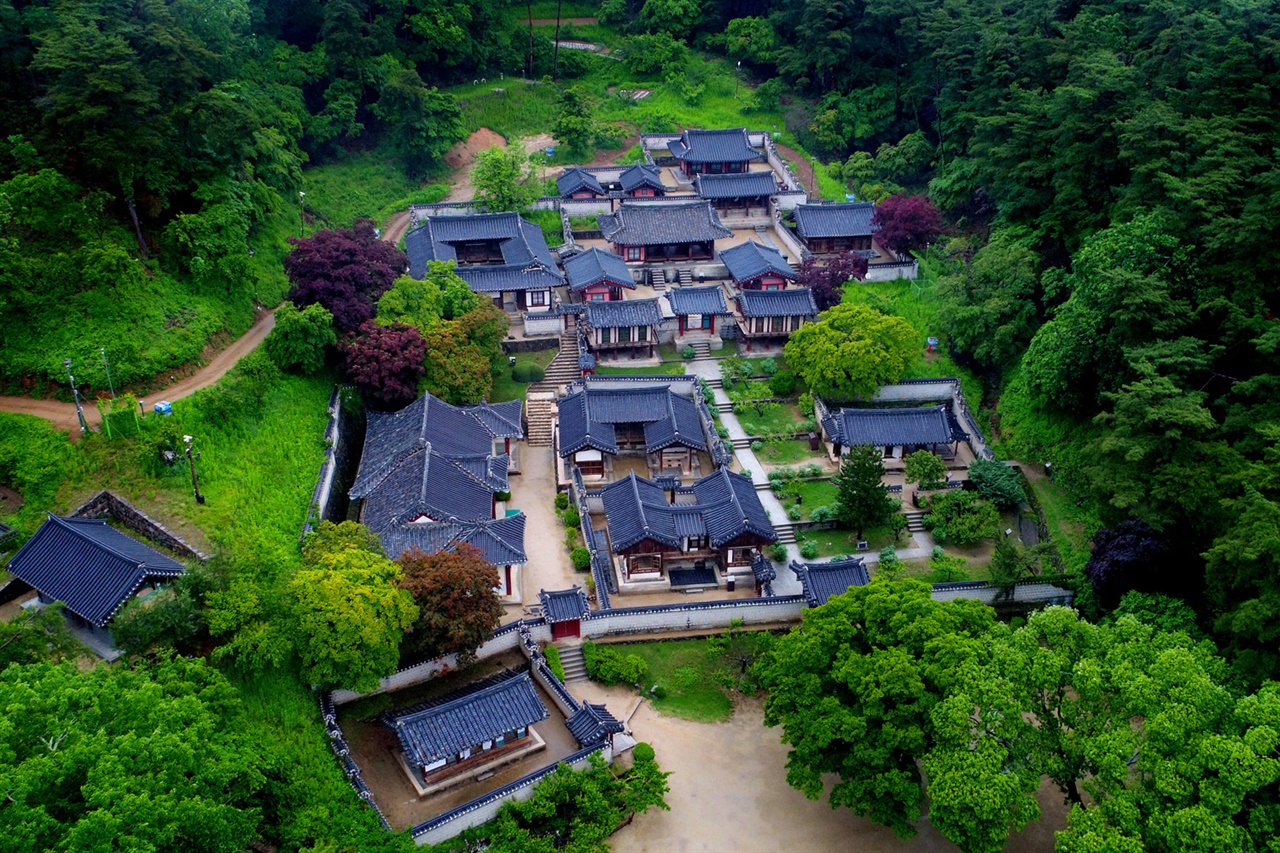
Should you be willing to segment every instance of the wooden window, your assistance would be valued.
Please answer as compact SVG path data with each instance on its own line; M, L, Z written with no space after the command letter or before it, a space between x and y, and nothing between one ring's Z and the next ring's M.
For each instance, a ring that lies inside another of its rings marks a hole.
M619 343L630 342L632 337L632 327L618 327L616 331L617 333L617 342Z
M547 291L539 290L528 291L528 305L533 306L543 306L547 305Z
M636 340L642 342L648 341L649 328L646 326L636 327Z
M643 248L636 246L627 246L625 252L626 261L639 261L643 259Z

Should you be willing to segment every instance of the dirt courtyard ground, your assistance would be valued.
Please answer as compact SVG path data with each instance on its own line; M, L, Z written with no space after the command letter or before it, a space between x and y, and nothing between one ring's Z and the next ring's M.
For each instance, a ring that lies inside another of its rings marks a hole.
M732 718L726 723L704 724L659 715L649 703L643 703L629 724L637 740L651 743L664 770L673 771L667 800L672 810L643 813L609 840L614 853L692 853L696 851L735 851L742 853L855 851L859 853L918 853L959 850L924 820L916 837L904 842L890 831L845 809L834 810L824 801L811 801L785 783L786 747L779 742L779 730L765 728L760 700L741 700ZM1055 788L1042 786L1039 797L1043 818L1012 838L1006 847L1007 853L1031 853L1053 849L1054 831L1065 826L1066 811ZM614 712L631 707L635 693L623 688L605 688L590 681L569 685L577 698L607 703Z

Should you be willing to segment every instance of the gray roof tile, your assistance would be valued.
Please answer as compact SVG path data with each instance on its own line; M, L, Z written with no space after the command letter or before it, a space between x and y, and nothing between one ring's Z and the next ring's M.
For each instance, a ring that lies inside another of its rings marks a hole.
M495 240L501 241L500 245L503 263L499 265L459 265L457 272L476 290L479 282L488 284L490 289L476 292L490 292L497 281L510 282L512 290L557 286L553 284L519 284L522 274L531 275L540 269L540 275L530 281L548 280L563 283L541 230L538 226L524 220L516 213L430 216L422 225L405 234L405 249L410 261L409 275L418 279L425 277L428 261L457 261L454 244L461 242ZM467 274L476 269L486 270L486 274L473 281Z
M640 386L633 388L587 388L568 395L559 403L559 453L563 458L588 447L612 454L617 453L614 425L621 423L643 423L646 437L646 452L655 452L669 446L678 445L700 450L707 449L695 401L666 387L658 388Z
M598 743L606 739L608 734L617 734L624 730L623 724L614 717L603 704L595 704L584 702L580 710L566 720L566 726L578 742L584 747Z
M696 176L694 180L695 189L700 197L706 199L726 199L763 197L773 195L780 190L776 179L771 171L755 171L751 172L712 175L703 173Z
M600 183L596 176L576 165L572 165L563 170L561 174L557 179L557 188L561 196L569 196L583 189L587 189L599 195L605 195L606 191Z
M405 524L381 533L380 538L387 555L393 560L413 548L428 554L455 549L460 544L469 544L479 549L484 559L495 566L525 564L527 560L524 544L526 518L522 512L514 515L474 522L443 522L424 524Z
M677 159L700 163L715 162L747 162L764 158L764 154L752 147L746 129L740 128L717 130L690 129L683 131L680 138L669 143L668 148Z
M866 585L870 582L869 573L862 558L851 558L827 563L803 563L792 560L790 567L800 581L808 606L812 608L826 603L833 596L843 594L853 587Z
M723 226L713 207L705 200L680 202L623 202L615 213L598 215L597 220L604 239L619 245L658 245L710 241L731 237L733 232Z
M544 618L551 624L567 621L579 620L586 616L589 610L585 592L580 586L575 585L569 589L556 591L540 590L538 596L542 607Z
M665 491L654 482L631 473L627 478L605 486L601 491L611 549L616 553L648 539L674 549L680 547L682 537L706 535L715 548L749 532L768 541L775 541L776 535L750 478L722 468L715 472L676 492L695 498L693 503L670 504Z
M566 276L571 290L576 292L598 283L602 282L635 290L636 286L635 282L624 260L619 255L594 247L564 260L563 264Z
M482 479L461 460L420 449L401 461L364 496L361 520L371 531L381 534L411 522L422 514L436 521L479 522L493 517L493 493L502 489Z
M663 322L663 315L657 297L645 299L625 300L617 300L584 303L583 310L587 322L593 329L625 327L656 326Z
M658 190L665 190L666 188L661 179L661 172L657 167L646 164L637 164L623 171L618 180L624 192L631 192L643 186L648 186Z
M117 530L101 520L62 518L50 513L42 526L9 561L8 571L40 592L44 598L63 602L67 609L99 627L103 626L149 577L174 578L186 571L183 564Z
M798 234L805 239L860 236L870 236L878 229L871 223L875 205L872 201L830 204L800 204L793 210Z
M955 435L944 405L925 408L865 409L843 408L831 414L823 422L824 428L833 439L846 446L860 445L883 446L945 444L966 437Z
M720 259L724 263L735 282L742 283L755 279L768 273L772 273L793 281L796 279L796 273L782 254L775 248L762 245L754 240L720 251Z
M424 766L482 744L504 734L548 719L549 713L539 697L530 675L525 671L486 685L477 691L450 698L418 710L388 714L386 719L396 732L406 756L417 766Z
M784 290L767 291L763 290L743 290L735 296L739 310L744 317L816 316L818 312L815 300L809 288L789 288Z
M718 284L698 287L680 287L668 291L666 297L671 306L673 313L677 316L686 316L692 314L728 314L729 310L722 289Z

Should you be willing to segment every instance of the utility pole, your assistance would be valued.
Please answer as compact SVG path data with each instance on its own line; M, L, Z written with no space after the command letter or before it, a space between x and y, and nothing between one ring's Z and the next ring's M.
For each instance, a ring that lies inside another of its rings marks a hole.
M305 238L305 197L306 193L303 191L299 191L300 205L300 237Z
M194 465L194 458L192 450L192 445L193 437L189 435L184 435L184 440L186 448L185 454L188 460L193 483L193 488L194 494L197 504L202 505L205 503L205 497L199 492L197 475Z
M73 398L75 402L76 410L82 435L87 433L87 424L83 412L74 378L71 372L71 360L68 358L64 358L63 363L66 369L73 393Z
M113 384L109 370L109 365L105 350L105 347L100 348L109 385L110 392L113 399L116 397L114 390Z
M735 101L738 97L738 93L740 77L741 61L737 61L735 75Z
M558 55L560 47L560 28L561 22L562 0L558 0L557 5L557 15L553 56L553 72L552 77L553 81L558 81Z

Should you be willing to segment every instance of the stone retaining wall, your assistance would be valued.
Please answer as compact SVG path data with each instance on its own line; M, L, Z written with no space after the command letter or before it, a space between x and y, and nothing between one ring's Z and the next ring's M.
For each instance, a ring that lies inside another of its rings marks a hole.
M131 531L163 547L184 559L207 560L208 556L192 547L184 540L122 498L109 491L104 490L95 495L71 513L70 517L83 519L107 517Z

